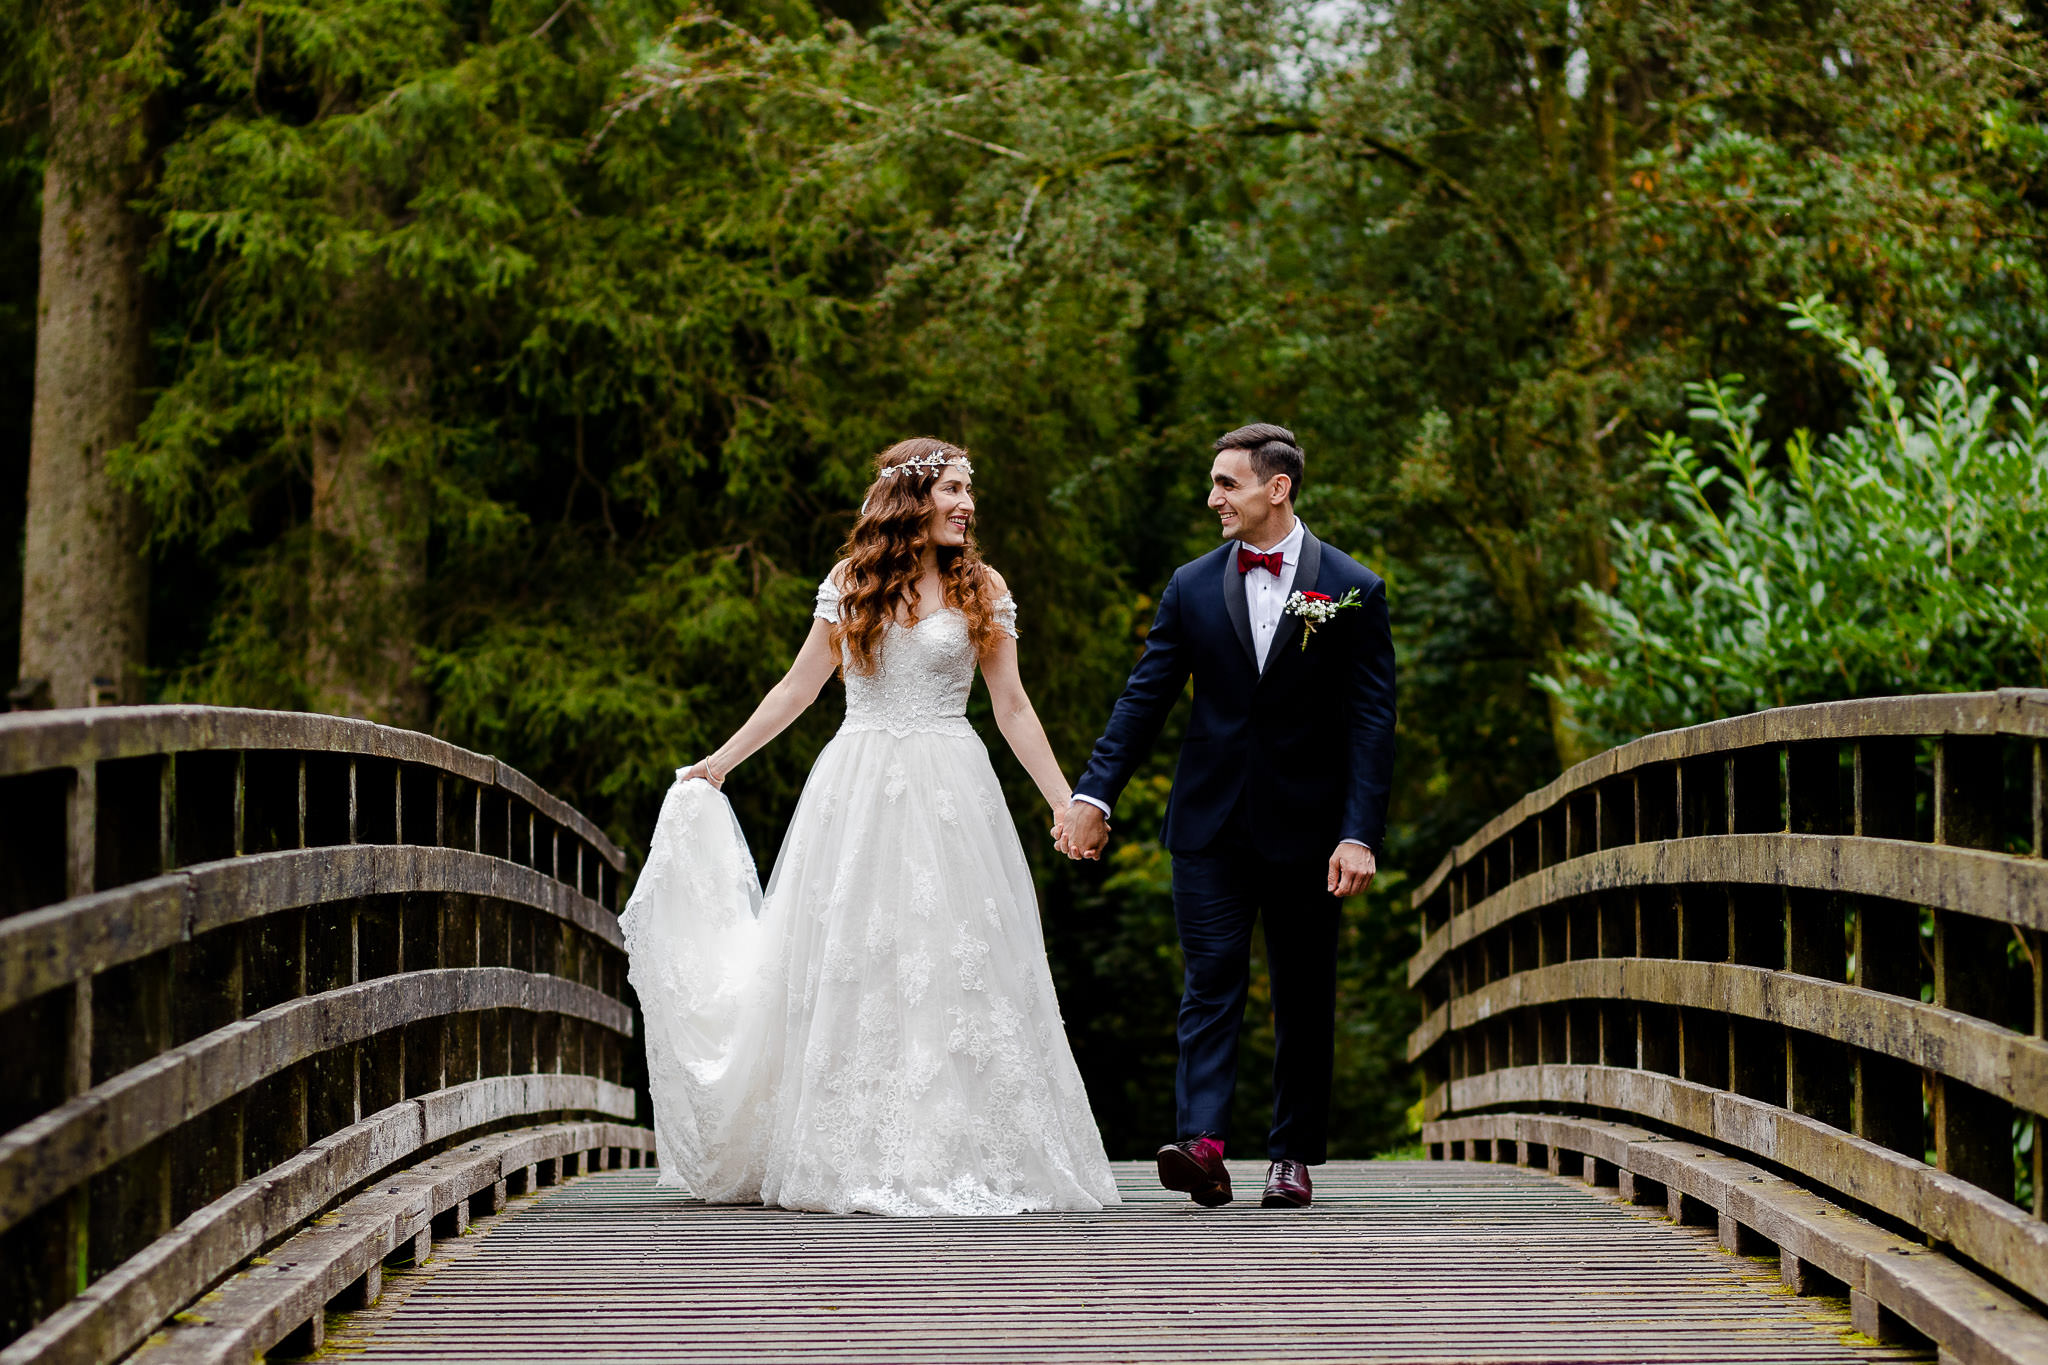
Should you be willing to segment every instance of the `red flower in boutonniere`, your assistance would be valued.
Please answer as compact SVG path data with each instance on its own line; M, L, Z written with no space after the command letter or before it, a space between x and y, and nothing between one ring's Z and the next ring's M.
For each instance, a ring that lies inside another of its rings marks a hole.
M1339 611L1359 605L1361 598L1359 590L1354 588L1347 591L1342 599L1333 599L1330 595L1311 591L1298 591L1292 594L1284 610L1287 614L1302 617L1304 627L1301 647L1305 651L1309 639L1317 627L1333 618Z

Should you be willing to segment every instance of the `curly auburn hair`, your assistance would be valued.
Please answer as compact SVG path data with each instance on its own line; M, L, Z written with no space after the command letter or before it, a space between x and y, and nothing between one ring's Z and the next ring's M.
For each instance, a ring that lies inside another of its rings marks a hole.
M843 646L848 668L866 676L877 668L883 635L900 608L916 624L923 551L930 542L930 522L934 507L931 491L941 470L920 470L885 476L881 471L937 453L948 459L965 458L965 450L934 438L920 436L894 444L877 457L875 478L869 488L860 513L842 550L840 621L831 628L835 651ZM963 546L938 546L937 555L944 605L961 611L977 653L985 653L995 645L1001 632L995 621L991 574L979 555L970 530Z

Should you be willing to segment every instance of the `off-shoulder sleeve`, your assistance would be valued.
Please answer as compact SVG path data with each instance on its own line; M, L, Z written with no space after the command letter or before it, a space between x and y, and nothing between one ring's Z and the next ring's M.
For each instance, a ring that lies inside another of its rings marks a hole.
M1017 622L1017 605L1013 595L1006 592L993 604L992 611L996 625L1014 640L1019 637Z
M830 624L837 624L840 619L840 604L842 595L840 590L829 576L819 586L813 615L818 619L823 620Z

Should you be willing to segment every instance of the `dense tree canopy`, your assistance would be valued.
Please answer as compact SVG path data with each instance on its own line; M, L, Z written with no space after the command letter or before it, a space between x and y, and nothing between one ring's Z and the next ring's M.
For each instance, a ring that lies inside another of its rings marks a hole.
M2042 11L1935 0L1525 0L991 5L921 0L735 0L684 15L637 0L186 0L169 18L150 173L133 206L149 230L156 369L139 433L116 467L152 514L152 694L237 704L338 707L416 724L505 757L641 845L671 770L719 742L790 659L876 451L902 435L936 433L975 452L984 548L1023 604L1025 678L1071 773L1106 715L1169 570L1213 541L1201 503L1210 439L1250 419L1287 422L1309 451L1305 519L1388 578L1403 672L1398 797L1381 881L1347 918L1340 1079L1344 1151L1397 1142L1408 1111L1405 884L1491 813L1609 735L1597 671L1628 528L1660 518L1688 383L1737 372L1770 397L1756 439L1849 431L1863 398L1826 350L1785 332L1777 302L1823 297L1847 335L1881 345L1909 403L1938 366L2013 387L2043 338ZM1074 869L1032 837L1068 1020L1114 1151L1132 1154L1170 1127L1174 952L1158 828L1173 734L1127 800L1108 865ZM729 787L765 857L836 714L830 697ZM33 240L47 79L14 71L1 171L9 242ZM26 390L34 283L12 278L0 303L0 359ZM0 527L19 526L27 406L7 400ZM1028 782L1007 765L1021 827L1041 825Z

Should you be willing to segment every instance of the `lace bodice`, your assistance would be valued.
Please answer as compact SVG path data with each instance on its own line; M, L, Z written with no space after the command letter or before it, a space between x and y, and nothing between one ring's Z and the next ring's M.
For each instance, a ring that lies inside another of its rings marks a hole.
M884 630L876 670L867 676L845 668L847 707L842 732L885 731L898 736L916 733L974 734L964 715L977 661L964 616L949 606L919 620L913 627L892 623ZM815 617L833 623L839 621L841 593L828 577L818 589ZM1017 637L1015 600L1007 592L993 605L998 626L1013 638Z

